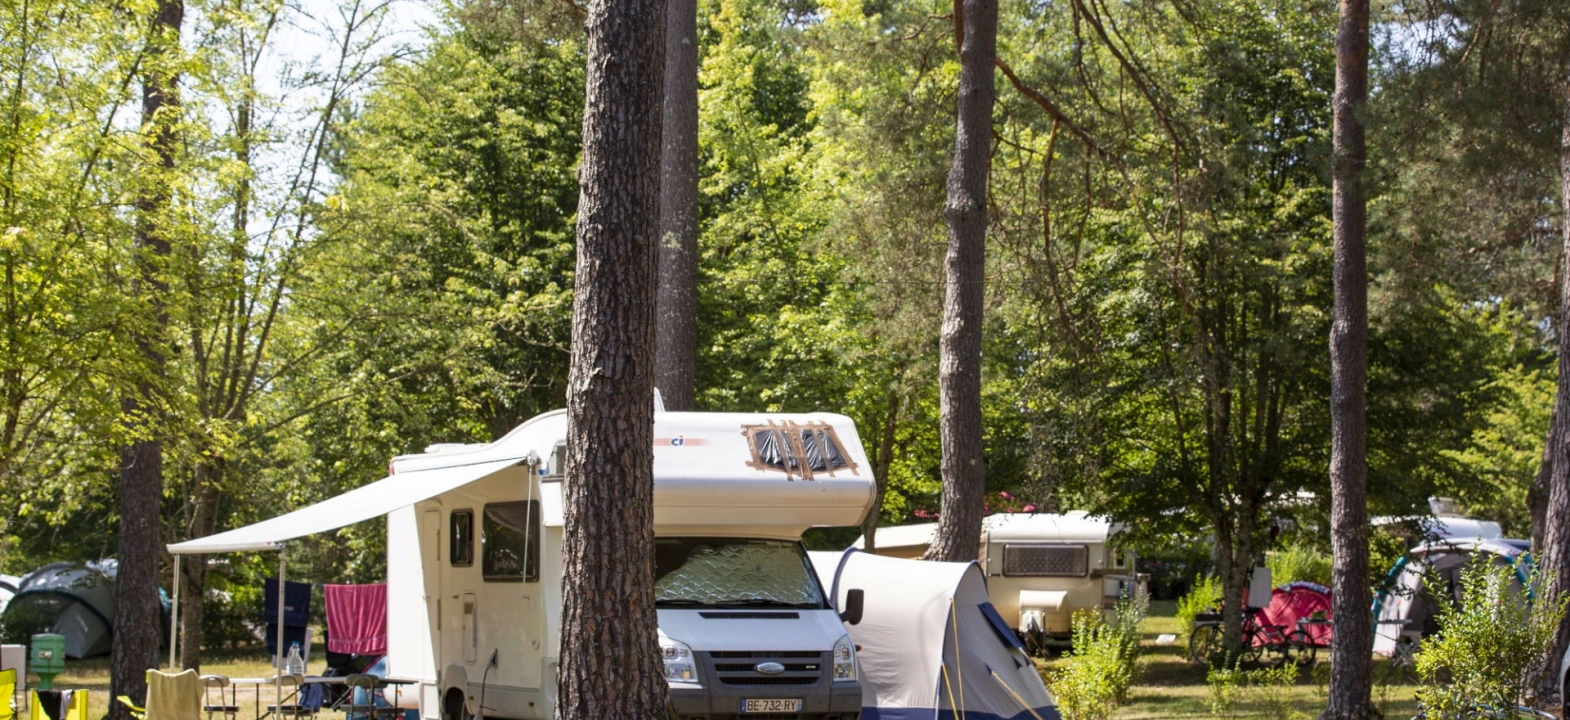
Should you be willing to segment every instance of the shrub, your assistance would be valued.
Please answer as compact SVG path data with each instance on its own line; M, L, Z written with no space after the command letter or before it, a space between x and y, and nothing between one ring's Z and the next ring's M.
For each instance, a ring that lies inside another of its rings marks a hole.
M1230 667L1222 666L1214 667L1209 670L1206 677L1210 710L1213 717L1219 720L1231 720L1238 717L1238 705L1243 687L1246 681L1246 673L1234 665Z
M1072 647L1067 666L1047 677L1047 685L1064 720L1103 720L1110 717L1112 710L1127 699L1127 693L1137 673L1140 637L1138 626L1144 615L1144 598L1125 598L1119 601L1110 622L1104 620L1100 611L1080 610L1072 618Z
M1494 711L1490 717L1512 718L1532 678L1528 672L1552 638L1565 612L1564 602L1553 606L1543 602L1531 602L1513 585L1514 569L1483 560L1463 569L1460 604L1444 607L1438 619L1440 633L1425 640L1415 662L1421 685L1418 696L1431 719L1473 717L1480 707ZM1443 588L1436 588L1435 596L1444 597Z
M1186 637L1192 627L1195 617L1200 613L1209 611L1221 602L1222 591L1219 579L1213 576L1197 577L1190 592L1178 600L1176 615L1181 637Z
M1266 565L1271 572L1272 583L1277 586L1296 581L1309 581L1329 586L1331 573L1331 561L1328 555L1306 544L1299 543L1267 554Z

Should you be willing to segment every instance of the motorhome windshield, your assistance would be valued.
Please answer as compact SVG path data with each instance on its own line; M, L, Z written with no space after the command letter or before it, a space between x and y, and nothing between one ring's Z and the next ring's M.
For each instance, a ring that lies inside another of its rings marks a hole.
M822 591L800 543L774 540L719 538L656 538L655 543L656 567L655 589L657 606L666 608L705 607L771 607L817 609L825 607Z

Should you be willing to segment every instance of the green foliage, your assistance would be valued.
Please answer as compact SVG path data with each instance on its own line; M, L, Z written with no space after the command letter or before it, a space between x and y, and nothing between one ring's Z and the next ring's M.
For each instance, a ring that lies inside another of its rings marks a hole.
M1067 666L1047 677L1046 682L1065 720L1100 720L1111 717L1112 710L1127 700L1128 689L1138 674L1140 636L1138 626L1144 615L1144 604L1140 598L1124 598L1119 600L1110 623L1104 619L1101 612L1093 610L1078 610L1071 619L1072 648Z
M1526 495L1538 471L1553 403L1556 384L1553 364L1537 370L1518 365L1502 369L1489 384L1490 389L1496 391L1498 400L1484 413L1482 424L1473 432L1469 442L1458 450L1447 450L1445 454L1465 467L1467 473L1479 479L1481 483L1463 489L1457 494L1470 514L1499 521L1506 537L1528 537L1531 530Z
M1425 639L1415 659L1422 686L1417 693L1429 717L1447 720L1473 717L1478 708L1488 708L1499 717L1517 717L1516 708L1535 679L1534 664L1551 641L1565 613L1565 601L1557 605L1529 601L1518 584L1514 567L1484 559L1463 570L1459 605L1443 607L1439 618L1440 634ZM1436 596L1442 596L1445 589L1436 587Z
M1206 679L1211 715L1218 720L1233 720L1238 717L1238 705L1241 700L1247 680L1247 672L1235 666L1214 666L1207 671Z
M1297 581L1307 581L1326 585L1330 583L1331 560L1328 555L1316 548L1305 543L1296 543L1279 550L1267 553L1266 558L1266 566L1271 572L1272 583L1278 586Z
M1266 720L1295 720L1301 716L1293 706L1290 690L1295 686L1298 674L1297 664L1288 662L1274 667L1265 667L1247 671L1247 678L1253 693L1263 707Z
M1219 580L1215 576L1208 575L1196 577L1192 587L1188 593L1178 600L1176 614L1180 637L1186 637L1190 631L1196 616L1201 613L1211 612L1217 607L1221 600L1222 589Z

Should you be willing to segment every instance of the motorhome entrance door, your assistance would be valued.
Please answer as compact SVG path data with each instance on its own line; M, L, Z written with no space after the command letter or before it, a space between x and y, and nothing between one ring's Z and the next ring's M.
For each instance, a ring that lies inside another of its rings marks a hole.
M442 590L442 580L443 573L441 549L442 539L441 508L432 508L424 511L421 516L421 533L425 539L421 543L426 593L424 598L427 606L428 624L431 634L432 648L436 650L436 657L440 657L441 640Z

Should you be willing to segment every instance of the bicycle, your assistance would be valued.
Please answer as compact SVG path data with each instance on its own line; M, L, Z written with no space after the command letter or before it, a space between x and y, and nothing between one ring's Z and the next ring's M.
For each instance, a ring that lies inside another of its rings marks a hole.
M1307 633L1300 629L1289 631L1288 627L1261 621L1262 608L1250 606L1244 608L1244 620L1238 657L1240 661L1259 663L1267 653L1276 656L1273 664L1295 663L1301 665L1310 664L1314 661L1315 647ZM1198 615L1190 631L1188 659L1197 664L1206 664L1224 652L1224 629L1221 615L1217 613L1203 613Z

